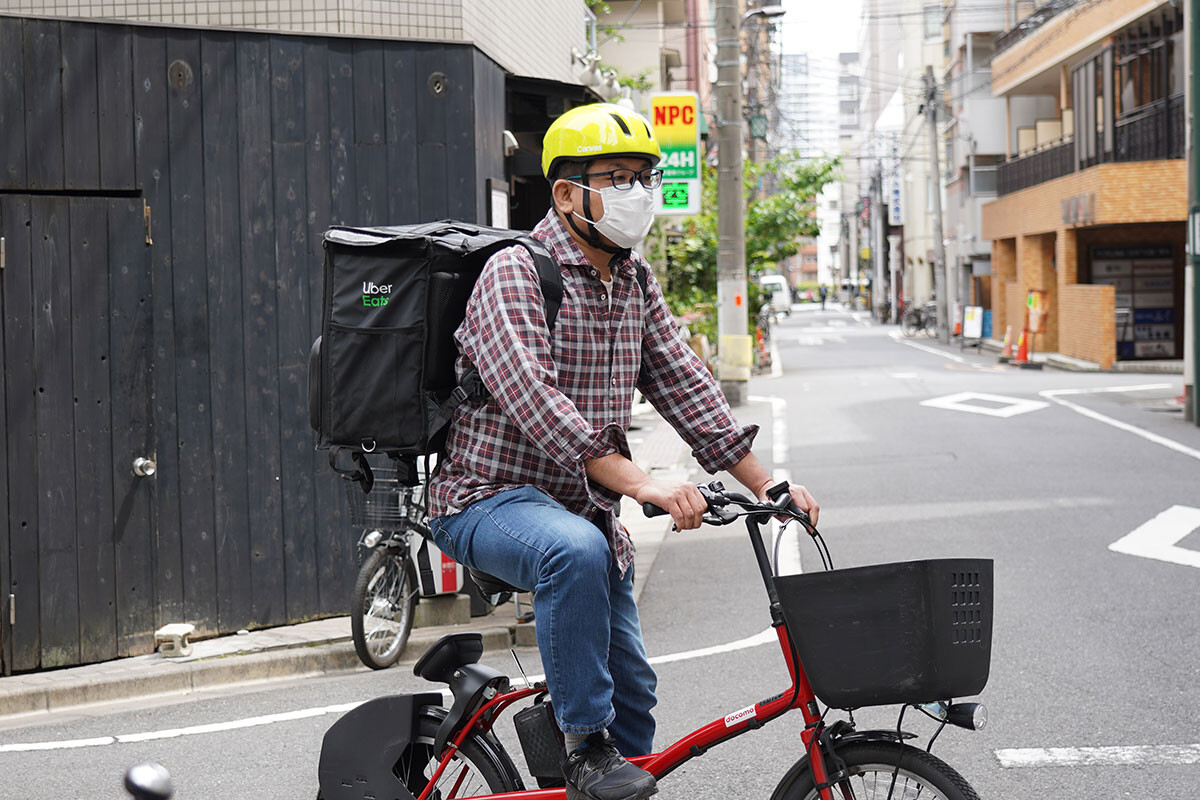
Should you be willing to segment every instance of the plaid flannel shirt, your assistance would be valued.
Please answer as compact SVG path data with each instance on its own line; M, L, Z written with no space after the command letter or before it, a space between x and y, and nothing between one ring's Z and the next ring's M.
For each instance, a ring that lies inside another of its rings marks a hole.
M598 271L591 265L552 209L533 231L562 269L563 300L552 335L548 330L542 293L532 257L519 245L499 251L486 263L455 336L460 352L457 368L460 379L469 364L475 364L491 397L483 402L466 401L455 411L442 466L429 487L429 512L436 517L461 512L473 503L504 491L530 485L542 490L572 512L597 521L609 533L613 555L623 575L634 557L627 529L617 520L621 495L588 479L584 461L617 452L630 457L627 435L635 386L680 434L701 466L711 473L731 467L749 453L758 426L739 426L712 376L683 339L646 262L636 253L614 265L611 305ZM643 298L634 262L648 274L648 297Z

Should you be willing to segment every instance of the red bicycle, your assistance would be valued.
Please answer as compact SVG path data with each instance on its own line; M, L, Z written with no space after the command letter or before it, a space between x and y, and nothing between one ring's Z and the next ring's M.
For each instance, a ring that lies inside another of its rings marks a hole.
M987 722L982 704L954 702L949 698L978 695L986 683L990 667L993 563L985 559L940 559L835 570L823 539L804 513L791 502L785 483L771 489L769 502L753 500L715 483L699 486L708 503L707 524L727 525L743 517L770 602L771 617L791 679L790 688L711 722L656 753L630 759L661 781L675 769L719 744L758 728L790 711L799 710L806 722L797 747L801 755L775 788L773 800L938 798L942 800L978 800L978 795L957 771L929 752L946 724L977 731ZM325 800L446 800L484 796L499 800L564 800L559 764L563 751L544 682L513 688L505 674L479 663L483 644L478 634L455 634L438 641L413 667L419 677L448 685L454 702L446 709L440 692L387 696L368 701L342 716L325 734L319 766L320 795ZM772 516L801 524L816 544L826 571L777 577L760 529ZM528 770L540 788L527 790L520 772L492 730L504 710L529 697L534 703L513 715ZM900 705L896 730L856 730L852 709L883 705ZM912 706L941 723L923 750L906 743L916 735L903 730L904 712ZM834 708L849 711L848 719L827 719ZM648 515L666 513L648 505Z

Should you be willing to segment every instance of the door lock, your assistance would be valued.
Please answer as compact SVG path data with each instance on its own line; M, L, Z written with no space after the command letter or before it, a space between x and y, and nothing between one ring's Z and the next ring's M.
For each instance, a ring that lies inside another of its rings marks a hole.
M133 463L133 474L139 477L151 477L155 475L156 469L156 465L154 461L148 458L142 457L137 457Z

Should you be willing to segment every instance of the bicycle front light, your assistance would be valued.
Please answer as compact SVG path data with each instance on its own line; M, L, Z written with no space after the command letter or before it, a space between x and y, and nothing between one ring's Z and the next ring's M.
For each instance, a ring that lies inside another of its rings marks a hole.
M365 548L370 549L374 548L383 539L383 533L378 530L372 530L363 537L362 544Z
M946 714L946 721L959 727L970 730L982 730L986 727L988 720L987 708L982 704L969 702L965 703L950 704Z

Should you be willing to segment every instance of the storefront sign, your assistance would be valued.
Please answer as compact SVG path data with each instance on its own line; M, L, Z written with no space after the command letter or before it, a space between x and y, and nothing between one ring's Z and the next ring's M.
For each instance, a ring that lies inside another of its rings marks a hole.
M701 189L699 119L700 112L698 94L690 92L673 92L652 95L651 100L651 118L653 130L662 152L662 159L658 165L664 172L663 184L656 192L656 215L693 215L699 213Z
M1061 220L1064 225L1085 225L1093 223L1095 219L1095 193L1086 193L1061 200Z
M1175 358L1177 350L1175 315L1176 298L1175 294L1176 270L1171 245L1143 245L1128 247L1097 247L1092 250L1092 283L1098 285L1112 285L1116 293L1117 321L1117 356L1123 358Z

